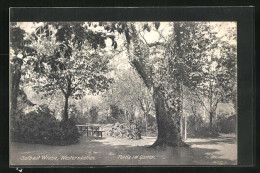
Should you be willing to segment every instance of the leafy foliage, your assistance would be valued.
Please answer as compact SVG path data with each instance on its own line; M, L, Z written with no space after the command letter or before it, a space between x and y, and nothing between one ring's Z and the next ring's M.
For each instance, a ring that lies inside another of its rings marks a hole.
M126 117L121 117L121 119L125 119L125 121L129 121L131 117L132 114L134 114L135 109L139 109L143 114L147 114L152 112L153 110L153 104L152 97L147 88L144 84L142 80L135 71L131 68L128 70L121 70L117 72L117 76L118 77L114 78L114 82L110 85L110 89L106 92L103 95L103 97L107 103L113 104L118 106L119 108L124 110L127 115L123 115Z
M24 63L23 60L25 57L33 55L36 51L33 49L28 47L27 44L31 41L26 40L25 37L25 31L19 27L16 23L11 23L10 26L10 57L11 81L11 94L12 92L11 101L11 112L12 114L17 111L17 103L18 93L20 89L21 80L21 76L22 76L24 72L22 68Z
M21 27L15 26L11 26L10 29L10 36L11 34L10 41L11 45L10 46L14 49L16 50L23 49L24 45L24 37L25 31L20 28Z
M89 111L90 117L90 122L92 123L96 123L98 118L98 107L94 106L92 106Z
M227 126L221 118L217 119L212 130L212 119L218 102L233 102L236 106L236 36L234 28L228 28L225 36L219 36L220 32L215 28L216 24L211 24L207 22L173 22L169 23L151 22L86 22L88 23L79 22L77 23L45 23L37 28L33 33L26 33L15 25L11 27L11 52L14 58L12 63L13 72L21 72L23 67L23 73L18 73L17 78L24 76L24 80L34 85L35 91L42 93L46 96L54 94L59 90L65 97L64 117L68 117L69 98L79 99L88 92L98 94L112 86L106 94L111 111L111 116L108 122L124 122L127 115L133 120L134 107L139 107L143 112L148 128L158 128L158 137L163 134L161 141L167 141L171 144L178 145L182 142L179 134L180 118L183 113L182 108L186 100L188 104L186 112L190 113L190 128L191 134L209 134L208 131L220 132L233 130L219 129L215 127L220 125ZM111 58L115 55L116 49L121 49L117 52L127 51L127 58L135 71L133 74L122 73L111 86L112 80L106 75L109 71L108 64ZM210 116L210 125L204 123L199 115L199 106L203 106ZM97 108L90 108L91 122L96 122ZM149 113L153 113L156 112L157 125L149 123ZM63 122L64 131L70 126L74 126L72 122ZM139 118L139 125L144 128L143 118ZM154 39L147 38L148 33L153 34ZM73 110L73 115L78 114L77 110ZM73 130L68 134L77 135ZM224 119L227 123L234 121ZM189 93L185 92L185 88Z
M74 118L79 116L80 114L80 112L75 104L71 104L69 107L69 113L70 117L74 117Z
M222 133L226 134L231 133L236 133L236 115L229 116L225 115L221 115L216 118L215 123L213 127L215 128L218 133Z
M79 99L88 91L95 93L102 91L108 88L109 84L112 80L107 78L105 74L108 72L107 65L111 57L102 49L106 47L105 41L108 37L102 32L93 32L92 30L88 30L84 23L45 23L44 25L37 28L35 33L30 35L31 42L30 47L37 50L37 54L33 57L29 57L25 60L28 65L26 77L34 86L35 91L44 93L45 96L51 95L59 89L64 94L65 100L65 118L66 120L68 105L67 107L68 98L72 97L75 99Z
M114 137L119 138L133 139L137 140L141 139L141 133L140 129L137 125L126 123L121 124L117 122L113 125L112 129L109 130L107 134Z
M187 133L188 137L214 137L218 136L218 131L214 128L210 130L209 127L209 123L207 123L203 121L201 116L188 116L187 125Z
M188 117L187 126L187 133L188 137L212 137L216 136L220 133L228 134L229 133L236 133L236 115L229 116L225 115L221 115L216 118L215 117L215 122L212 128L212 130L210 134L209 124L203 121L201 116L190 116Z
M114 122L115 123L114 121L123 122L124 118L123 120L124 114L124 113L122 109L121 109L116 105L110 105L111 111L111 115L112 119L110 121Z
M12 116L12 120L11 135L12 141L20 142L33 143L47 144L54 145L66 145L78 142L79 134L74 122L71 119L66 122L60 122L55 119L53 113L47 108L49 107L42 105L38 109L27 114L25 114L21 111L16 114L16 116Z
M164 128L166 123L171 122L168 128L175 126L177 134L179 129L182 99L181 96L183 85L196 92L197 97L203 97L198 99L200 103L206 108L210 115L210 128L212 125L212 117L218 102L223 101L230 101L234 96L236 83L231 79L235 77L234 72L224 76L224 71L230 68L232 72L236 69L235 63L236 55L236 50L231 48L233 43L222 41L226 38L234 40L236 36L232 30L231 35L220 37L214 26L206 22L176 22L172 23L172 30L167 38L163 36L162 31L159 30L160 26L158 23L147 23L120 22L118 23L108 23L104 24L108 31L113 32L118 31L120 34L123 27L126 41L126 46L128 53L128 57L131 63L140 76L146 86L152 94L154 98L160 98L155 105L157 115L157 119L164 120L168 122L161 122L162 126L158 126L159 130ZM144 36L146 32L155 32L154 31L158 33L160 37L157 41L150 43ZM232 96L225 96L225 91L229 91ZM204 102L204 98L207 98L209 107ZM160 102L164 102L164 106L158 106ZM158 118L164 115L170 115L167 117ZM230 55L232 58L225 59ZM153 30L153 24L155 28ZM226 50L230 50L228 53ZM230 65L227 69L228 64Z
M82 94L84 87L86 87L93 92L96 92L104 88L108 87L104 74L107 70L106 66L108 62L109 58L101 54L105 53L100 50L93 51L91 46L92 42L84 41L84 38L92 34L94 38L86 40L95 41L97 36L91 31L87 31L84 27L78 24L73 25L67 24L59 24L53 25L59 28L56 32L56 34L48 37L37 37L37 39L30 45L39 51L37 59L34 63L34 71L38 73L38 77L42 78L41 86L34 86L39 91L50 91L56 89L62 89L66 94L70 94L77 98L79 98ZM50 25L49 28L41 32L47 32L48 30L55 32ZM66 91L70 84L70 91ZM38 49L42 47L42 51ZM104 87L101 87L103 83Z
M148 115L147 113L146 118L142 117L137 117L135 121L136 125L140 130L141 134L145 134L147 136L156 136L158 132L157 131L157 125L156 118L153 116L149 114ZM147 128L146 126L147 124ZM146 121L148 122L145 122Z

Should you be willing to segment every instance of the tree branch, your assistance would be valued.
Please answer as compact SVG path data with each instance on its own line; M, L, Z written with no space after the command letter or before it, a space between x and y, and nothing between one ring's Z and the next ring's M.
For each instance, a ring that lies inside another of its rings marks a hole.
M157 46L159 45L162 46L166 46L166 44L162 42L155 42L154 43L146 44L150 47Z
M64 90L60 84L59 87L64 95L68 95L67 94Z
M153 83L151 79L145 70L144 71L145 66L144 64L139 61L141 60L137 60L135 59L131 61L133 65L137 71L139 75L140 75L144 82L148 89L149 87L149 89L153 86L152 82Z
M196 95L204 107L207 111L208 112L210 112L207 108L206 106L199 96L196 90L194 90L196 94Z
M139 32L139 34L147 45L148 45L148 43L142 34Z

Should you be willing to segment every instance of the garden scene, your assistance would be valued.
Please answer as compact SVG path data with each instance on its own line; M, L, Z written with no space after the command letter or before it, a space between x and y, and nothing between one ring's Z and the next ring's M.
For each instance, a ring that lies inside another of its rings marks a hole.
M237 47L236 23L232 22L20 22L10 24L10 165L17 165L235 165L237 161L237 121L237 107L236 103L237 91Z

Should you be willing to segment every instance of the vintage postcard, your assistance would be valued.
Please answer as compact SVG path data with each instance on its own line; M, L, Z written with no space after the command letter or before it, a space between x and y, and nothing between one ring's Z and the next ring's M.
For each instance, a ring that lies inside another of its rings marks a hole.
M10 165L60 165L171 165L237 165L237 21L232 21L125 21L85 21L77 22L65 21L59 22L31 21L29 22L10 22Z

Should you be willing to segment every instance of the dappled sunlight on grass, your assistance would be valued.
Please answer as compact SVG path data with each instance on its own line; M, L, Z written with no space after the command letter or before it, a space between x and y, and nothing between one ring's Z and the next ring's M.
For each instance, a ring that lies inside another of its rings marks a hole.
M221 135L221 137L219 138L209 138L201 139L195 138L186 140L187 143L191 144L191 148L213 149L217 150L213 152L204 153L207 155L211 158L215 158L228 159L232 161L236 162L237 158L237 148L235 136L232 134L228 135L224 134L226 135Z
M18 165L21 164L44 165L66 165L70 164L74 165L215 165L215 164L219 165L226 164L231 165L236 164L236 159L237 155L236 148L236 141L234 137L227 136L215 138L196 138L185 140L191 147L182 147L150 148L148 147L157 139L154 137L144 137L140 140L132 140L117 138L106 136L102 138L98 137L92 137L82 136L79 143L67 146L52 146L37 144L12 143L11 152L11 162ZM96 158L93 160L61 160L59 159L55 161L47 160L39 160L31 161L21 160L21 156L41 156L43 155L56 156L59 158L63 157L61 156L90 157Z
M96 141L104 143L102 144L113 145L126 145L127 147L142 146L148 146L153 144L156 139L156 137L143 137L139 140L132 140L119 138L109 137L111 136L106 136L106 138L102 139L97 139L93 141Z

